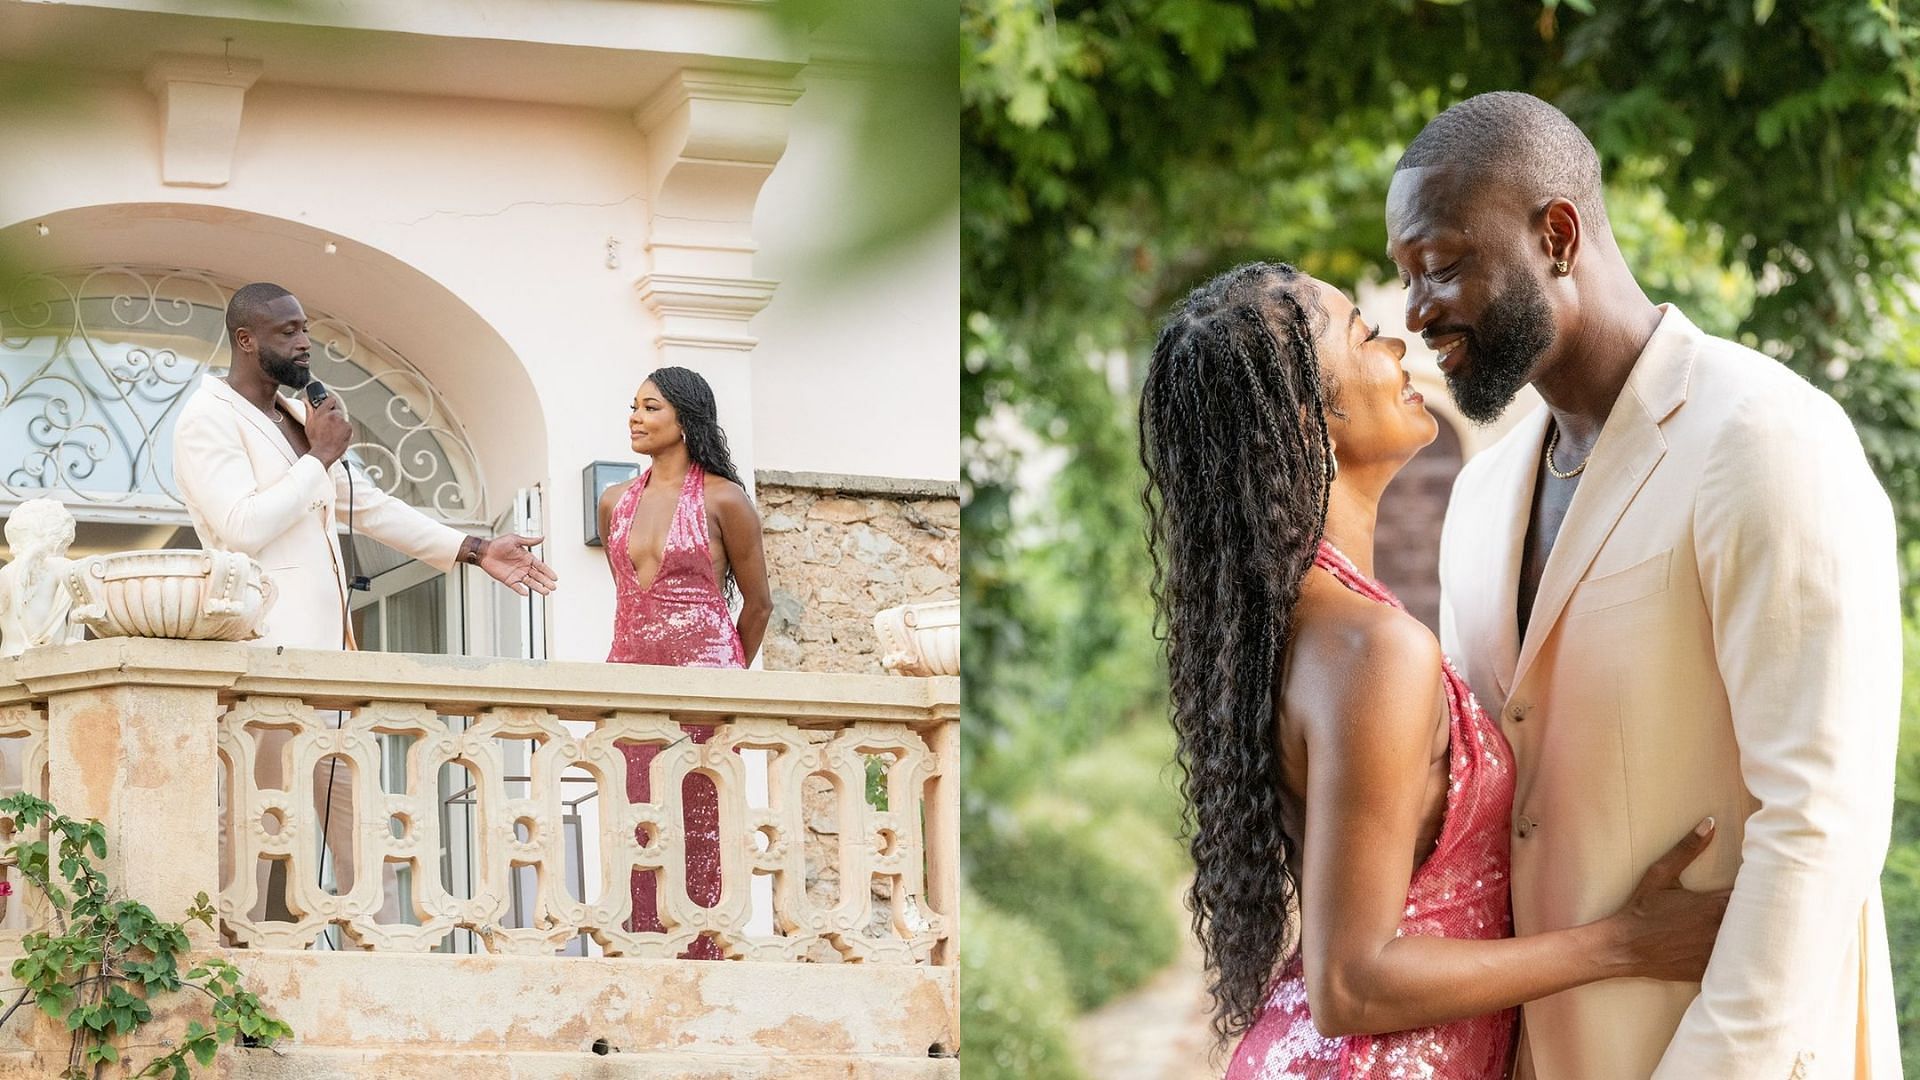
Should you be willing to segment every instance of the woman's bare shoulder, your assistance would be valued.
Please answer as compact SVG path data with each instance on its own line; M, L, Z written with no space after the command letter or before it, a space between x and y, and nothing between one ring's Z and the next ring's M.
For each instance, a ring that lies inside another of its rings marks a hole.
M1440 691L1441 650L1434 633L1408 613L1355 594L1323 574L1314 573L1304 586L1295 617L1285 690L1288 714L1306 722L1343 729L1359 717L1384 717L1369 723L1390 722L1403 714L1410 725L1423 725L1431 718L1429 709L1397 707L1407 702L1427 703Z

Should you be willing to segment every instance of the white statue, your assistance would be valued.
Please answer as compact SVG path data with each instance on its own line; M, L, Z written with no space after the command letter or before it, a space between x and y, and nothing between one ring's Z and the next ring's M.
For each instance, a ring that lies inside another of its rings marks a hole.
M73 562L65 556L75 537L75 522L66 507L54 499L38 498L19 505L7 519L4 532L14 560L0 569L0 656L17 656L27 648L81 641L85 630L69 622L71 596L64 581L66 569Z

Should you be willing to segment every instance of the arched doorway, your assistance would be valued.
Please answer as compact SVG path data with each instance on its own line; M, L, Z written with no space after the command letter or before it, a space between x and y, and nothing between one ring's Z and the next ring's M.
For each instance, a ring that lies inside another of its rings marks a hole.
M182 408L207 376L222 376L230 363L223 312L236 282L202 271L150 266L110 265L28 274L0 293L0 517L27 498L52 497L69 506L78 522L75 553L198 545L173 478L173 429ZM428 378L395 351L335 313L310 307L314 375L341 397L355 430L349 456L380 489L453 526L485 530L494 519L476 456L463 429ZM348 560L378 585L355 599L355 623L368 647L439 653L457 650L460 613L451 606L444 576L362 538L348 538Z
M344 400L355 430L350 453L381 488L454 527L476 532L540 533L539 487L546 474L546 428L537 390L519 359L490 325L447 288L392 255L304 224L216 205L132 204L70 209L0 229L8 252L44 269L0 284L0 523L22 500L50 496L69 506L78 524L74 553L198 545L171 473L172 434L181 408L204 377L223 375L229 363L223 312L234 287L252 280L274 280L299 295L312 323L314 374ZM393 651L544 658L544 607L539 597L520 599L466 565L446 575L361 537L346 542L351 568L372 580L371 591L352 593L354 626L363 648ZM460 878L476 852L471 793L454 774L440 777L444 872ZM383 757L381 788L403 791L404 747ZM404 911L411 884L398 875L389 885ZM522 744L508 768L523 774L531 747Z

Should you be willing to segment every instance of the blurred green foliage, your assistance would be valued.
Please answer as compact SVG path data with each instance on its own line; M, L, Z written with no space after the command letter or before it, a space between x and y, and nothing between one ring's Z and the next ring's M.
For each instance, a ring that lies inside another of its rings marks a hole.
M1131 810L1095 815L1083 804L1064 798L1041 795L1019 808L992 845L976 850L969 864L969 885L981 898L1003 910L1017 912L1061 952L1071 999L1081 1008L1093 1008L1138 985L1171 961L1178 950L1180 927L1174 915L1173 890L1184 875L1184 857L1163 823L1156 823Z
M1896 784L1892 842L1882 881L1901 1038L1904 1076L1920 1076L1920 618L1907 624L1900 749L1896 762Z
M1060 951L1040 930L968 893L961 898L965 928L960 947L960 990L964 1027L964 1075L970 1080L1084 1080L1072 1057L1070 1024L1073 1008Z

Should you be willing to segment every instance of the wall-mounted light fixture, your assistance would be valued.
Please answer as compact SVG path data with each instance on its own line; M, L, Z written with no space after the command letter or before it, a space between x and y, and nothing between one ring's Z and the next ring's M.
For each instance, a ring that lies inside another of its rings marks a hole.
M637 477L641 470L637 462L594 461L585 466L582 473L583 535L587 546L603 546L603 539L599 533L597 510L600 498L607 489L617 484Z

